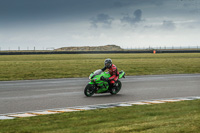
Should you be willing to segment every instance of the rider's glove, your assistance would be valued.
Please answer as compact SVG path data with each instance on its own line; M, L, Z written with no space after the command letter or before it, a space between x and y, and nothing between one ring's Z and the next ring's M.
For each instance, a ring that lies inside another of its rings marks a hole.
M103 80L105 79L102 75L100 79Z
M109 81L109 78L104 78L102 75L101 80L108 81Z
M109 81L109 78L105 78L105 81Z

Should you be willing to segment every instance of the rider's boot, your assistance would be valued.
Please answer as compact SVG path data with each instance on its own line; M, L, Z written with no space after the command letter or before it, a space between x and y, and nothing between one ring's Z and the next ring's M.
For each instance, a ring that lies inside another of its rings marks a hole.
M112 91L113 88L118 86L118 84L114 83L115 84L110 84L109 87L109 89L107 90Z
M114 84L109 84L109 86L108 91L112 91L113 85Z

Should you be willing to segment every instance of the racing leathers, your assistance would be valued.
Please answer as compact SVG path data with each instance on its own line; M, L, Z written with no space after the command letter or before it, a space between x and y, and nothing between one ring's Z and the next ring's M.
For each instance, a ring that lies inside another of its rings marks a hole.
M116 81L117 81L119 77L119 73L116 66L113 64L108 68L105 67L100 70L105 71L107 68L109 72L111 76L111 77L107 79L112 86L115 82Z

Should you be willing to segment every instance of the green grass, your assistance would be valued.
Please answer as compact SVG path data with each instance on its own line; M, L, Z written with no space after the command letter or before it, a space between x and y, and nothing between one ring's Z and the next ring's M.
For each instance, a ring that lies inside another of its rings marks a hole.
M196 133L200 132L200 100L196 100L192 101L185 101L173 103L169 103L150 105L140 105L128 107L122 107L106 109L101 109L86 111L49 115L33 117L25 118L18 118L11 120L0 120L0 133L9 132L38 132L53 133L84 132L91 133L95 132L100 133L105 132L109 133L140 132L166 133L171 132L175 133L192 132Z
M107 58L112 58L113 62L118 68L120 70L124 70L126 73L126 75L132 75L167 74L172 74L195 73L200 73L200 53L193 53L187 54L188 53L184 54L125 54L70 54L48 55L0 55L0 81L11 80L38 79L59 78L82 77L88 77L91 72L97 69L103 68L104 64L104 60Z

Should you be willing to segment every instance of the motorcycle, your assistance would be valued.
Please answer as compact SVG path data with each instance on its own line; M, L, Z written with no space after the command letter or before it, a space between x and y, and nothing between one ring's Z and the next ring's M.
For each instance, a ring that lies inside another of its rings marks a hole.
M88 97L90 97L95 94L110 93L113 95L117 94L120 90L122 86L122 84L119 80L119 79L124 78L125 78L125 72L123 70L119 72L119 78L112 87L111 85L110 87L110 85L107 81L103 80L112 76L108 73L110 72L103 72L100 68L99 70L95 70L97 71L91 73L89 77L90 82L87 85L84 90L84 94Z

